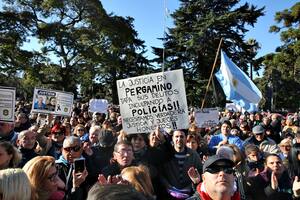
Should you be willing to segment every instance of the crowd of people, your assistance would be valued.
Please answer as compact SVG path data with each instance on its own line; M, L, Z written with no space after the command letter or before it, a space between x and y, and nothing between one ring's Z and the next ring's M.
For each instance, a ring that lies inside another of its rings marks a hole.
M100 199L121 200L130 199L153 200L171 200L175 199L202 200L223 200L296 199L300 199L300 113L292 113L285 115L267 112L245 113L226 111L220 113L219 126L201 128L196 126L193 112L189 114L190 128L182 130L163 130L158 127L150 133L143 133L127 134L122 127L122 117L117 106L111 105L108 109L106 114L98 112L90 113L87 103L75 103L71 117L55 116L50 114L32 113L22 102L17 102L15 123L0 122L0 199L44 200L83 199L93 200Z

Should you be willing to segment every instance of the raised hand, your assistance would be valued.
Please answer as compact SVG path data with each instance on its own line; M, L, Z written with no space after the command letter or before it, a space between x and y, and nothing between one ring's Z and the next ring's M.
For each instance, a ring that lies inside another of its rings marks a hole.
M278 181L276 176L274 172L272 172L271 177L271 186L273 190L277 190L278 186Z
M201 180L200 175L197 169L193 167L190 167L188 171L188 175L190 179L191 179L194 184L198 184L200 181Z
M74 169L72 173L73 175L73 188L76 188L80 186L85 180L88 174L88 173L86 169L81 173L75 173L75 171Z
M300 198L300 182L298 176L295 176L294 182L293 183L293 187L292 188L294 196L298 198L299 196Z

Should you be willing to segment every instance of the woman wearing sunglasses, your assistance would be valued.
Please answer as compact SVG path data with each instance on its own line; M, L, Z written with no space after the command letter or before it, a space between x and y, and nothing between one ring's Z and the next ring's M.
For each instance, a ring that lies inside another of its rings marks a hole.
M29 179L33 192L34 199L44 200L48 200L54 197L55 197L56 200L63 199L64 197L64 193L65 185L62 181L58 176L58 171L57 171L54 158L50 156L37 156L26 163L26 164L23 168Z

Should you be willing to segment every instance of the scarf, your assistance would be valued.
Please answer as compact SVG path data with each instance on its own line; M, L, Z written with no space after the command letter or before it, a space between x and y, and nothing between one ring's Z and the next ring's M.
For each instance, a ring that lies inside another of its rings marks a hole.
M212 200L212 199L206 191L204 184L200 183L199 183L196 189L202 200ZM234 193L231 197L231 200L240 200L240 195L238 191L237 192L236 188L235 186Z

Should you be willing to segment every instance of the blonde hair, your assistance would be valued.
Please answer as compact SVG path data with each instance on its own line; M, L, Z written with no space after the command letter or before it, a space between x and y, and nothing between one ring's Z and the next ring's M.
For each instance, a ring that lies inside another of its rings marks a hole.
M142 165L138 165L140 166L135 166L124 168L121 173L123 179L127 180L137 191L142 193L146 196L152 197L153 195L154 197L154 191L150 176L149 171L147 167Z
M30 183L26 174L22 169L8 168L10 169L0 170L0 192L2 195L2 199L5 200L21 200L19 199L26 200L30 200L31 198L31 188Z
M292 140L290 138L286 138L282 140L281 141L278 145L279 146L287 145L292 146Z
M91 134L95 132L100 132L101 131L101 127L97 125L93 126L89 129L89 134Z
M27 175L29 179L32 188L33 188L35 195L36 199L48 199L50 194L47 192L47 188L43 188L43 183L48 177L50 168L55 166L55 160L53 157L49 156L37 156L26 163L23 169Z

